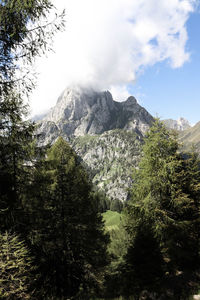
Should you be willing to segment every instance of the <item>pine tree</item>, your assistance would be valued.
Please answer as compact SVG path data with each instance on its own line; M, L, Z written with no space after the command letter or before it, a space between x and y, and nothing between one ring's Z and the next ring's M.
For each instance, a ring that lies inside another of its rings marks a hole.
M194 154L185 156L178 152L178 144L176 136L171 132L169 132L161 122L157 120L155 122L147 135L143 149L143 156L140 163L139 170L135 172L132 194L132 199L127 208L127 230L130 236L131 244L128 254L132 252L135 254L126 258L127 263L132 265L133 270L137 270L138 266L138 262L136 254L140 256L142 253L136 252L138 239L144 244L149 240L145 237L147 227L156 243L157 250L159 254L154 258L157 265L160 263L160 271L166 272L163 279L160 272L159 284L161 289L171 293L171 299L187 299L188 296L196 286L198 264L199 258L198 254L199 248L199 215L198 211L199 207L200 175L198 157ZM152 261L151 252L147 250L145 254L145 259ZM159 288L152 285L148 287L149 291L155 291L159 292ZM140 293L145 279L141 277L134 280L141 280L140 285ZM146 275L151 277L151 271ZM148 249L148 242L145 248ZM140 237L144 236L144 240Z
M7 96L1 104L1 116L0 125L1 129L0 134L0 208L0 227L1 231L7 230L16 226L17 224L17 215L22 212L23 202L22 204L23 191L29 179L30 168L33 157L33 136L34 124L28 121L23 120L26 114L26 109L20 96L13 93ZM18 220L22 219L22 215L18 217Z
M33 231L30 227L31 223L28 219L33 219L33 210L29 201L32 197L28 190L33 180L33 175L35 171L34 165L37 161L33 139L34 124L26 120L27 107L24 104L24 96L28 96L34 86L33 75L30 71L30 67L36 57L49 49L49 43L56 32L63 27L63 13L61 19L56 16L53 22L49 21L48 17L53 8L51 2L47 0L4 0L0 2L0 232L4 232L8 229L21 234L26 241ZM14 299L18 299L14 295Z
M48 22L48 16L53 7L50 1L46 0L39 1L35 0L27 1L5 0L0 2L0 230L3 231L12 227L17 227L18 221L23 219L22 214L16 222L16 216L23 213L23 193L30 176L30 168L33 161L33 134L34 124L24 120L27 116L27 106L24 105L23 96L29 94L34 84L31 77L27 76L32 73L29 66L34 62L35 57L43 53L47 48L48 42L55 33L63 27L62 15L53 22ZM23 64L23 68L19 67Z
M41 250L38 258L43 275L41 284L45 293L54 297L88 297L92 292L96 293L103 280L103 271L107 261L106 247L108 242L108 236L104 234L102 218L97 210L97 204L94 197L91 184L85 171L78 160L77 156L67 143L60 137L53 146L49 149L45 163L45 172L41 172L43 179L43 188L49 193L47 198L40 185L33 189L37 194L41 192L43 196L40 203L38 203L35 212L36 216L35 221L35 225L40 224L40 228L34 229L34 223L32 226L35 236L35 246ZM45 181L47 185L45 189ZM45 178L49 179L46 182Z

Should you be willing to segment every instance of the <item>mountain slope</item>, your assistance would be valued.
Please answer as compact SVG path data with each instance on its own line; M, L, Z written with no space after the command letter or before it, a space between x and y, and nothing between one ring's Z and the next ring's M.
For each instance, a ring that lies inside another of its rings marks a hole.
M153 117L142 107L137 102L135 98L131 96L125 102L117 102L113 100L111 93L107 91L99 92L89 89L77 87L66 89L59 98L56 105L38 124L38 128L37 132L39 145L53 144L60 135L68 141L76 152L80 157L88 170L95 185L100 189L104 190L106 194L111 200L117 199L121 201L126 201L128 194L128 189L131 184L131 177L132 169L137 166L141 150L142 139L145 133L149 128L153 121Z
M180 141L184 144L183 145L184 150L185 150L189 151L193 145L195 146L198 153L200 153L200 122L197 123L197 124L187 130L184 131L179 134Z
M116 129L104 133L100 135L92 136L87 135L75 138L72 143L72 146L78 155L81 157L90 173L94 184L100 189L102 189L111 200L117 199L123 201L127 200L128 190L132 182L131 175L133 168L137 166L141 150L141 141L136 134L131 132L120 129Z

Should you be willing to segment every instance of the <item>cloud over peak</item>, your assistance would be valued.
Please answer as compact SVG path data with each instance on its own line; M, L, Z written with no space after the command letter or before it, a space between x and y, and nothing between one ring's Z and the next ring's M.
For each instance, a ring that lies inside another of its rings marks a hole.
M162 61L167 60L172 68L181 67L185 62L189 60L189 54L186 50L187 35L186 24L190 14L194 11L197 0L126 0L54 0L54 5L60 10L66 8L66 31L58 34L55 40L54 48L55 52L49 55L48 59L42 59L38 60L38 72L42 72L39 78L39 87L33 95L34 104L37 98L44 106L39 109L43 109L55 102L58 95L66 86L73 83L90 85L102 89L111 89L114 91L121 91L122 96L126 94L126 85L134 82L139 72L145 67L150 66ZM34 107L33 111L38 111Z

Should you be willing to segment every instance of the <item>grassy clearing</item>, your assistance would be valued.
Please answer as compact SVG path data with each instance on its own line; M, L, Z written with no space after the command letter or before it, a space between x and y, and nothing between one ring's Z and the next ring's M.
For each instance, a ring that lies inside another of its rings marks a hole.
M121 221L121 214L115 211L111 211L109 210L104 213L103 214L103 219L105 222L105 226L107 231L118 229Z

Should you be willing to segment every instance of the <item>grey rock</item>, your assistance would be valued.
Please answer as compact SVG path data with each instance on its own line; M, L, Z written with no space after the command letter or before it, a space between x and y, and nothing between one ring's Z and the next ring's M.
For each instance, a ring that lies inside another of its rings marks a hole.
M93 136L89 135L76 137L72 142L72 146L75 151L82 159L91 176L93 183L97 186L99 190L103 190L110 199L117 199L121 201L126 201L128 196L128 188L130 188L132 181L131 177L133 168L138 166L139 159L141 151L142 140L134 133L121 129L115 129L103 133L103 134Z
M121 201L126 201L128 196L128 189L131 185L132 180L131 178L132 168L137 167L141 151L141 146L143 137L153 121L153 117L142 107L138 104L136 99L132 96L123 102L114 101L110 91L99 92L92 89L88 89L79 87L73 87L65 90L58 99L55 106L38 124L38 128L37 132L39 145L53 144L59 135L67 140L82 160L89 173L94 184L101 190L103 190L110 199L117 199Z
M185 119L181 117L177 120L169 119L163 120L164 123L168 129L171 129L179 131L183 131L188 129L192 127L191 126L188 120Z
M92 135L101 134L107 131L112 130L117 128L135 132L140 136L143 136L153 121L152 116L142 107L138 104L136 99L132 96L123 102L118 102L114 101L110 92L109 91L99 92L88 88L75 87L71 88L67 88L58 99L57 103L45 117L39 123L38 128L38 132L42 137L39 142L43 144L54 142L58 133L64 137L67 140L72 137L83 136L87 134Z

